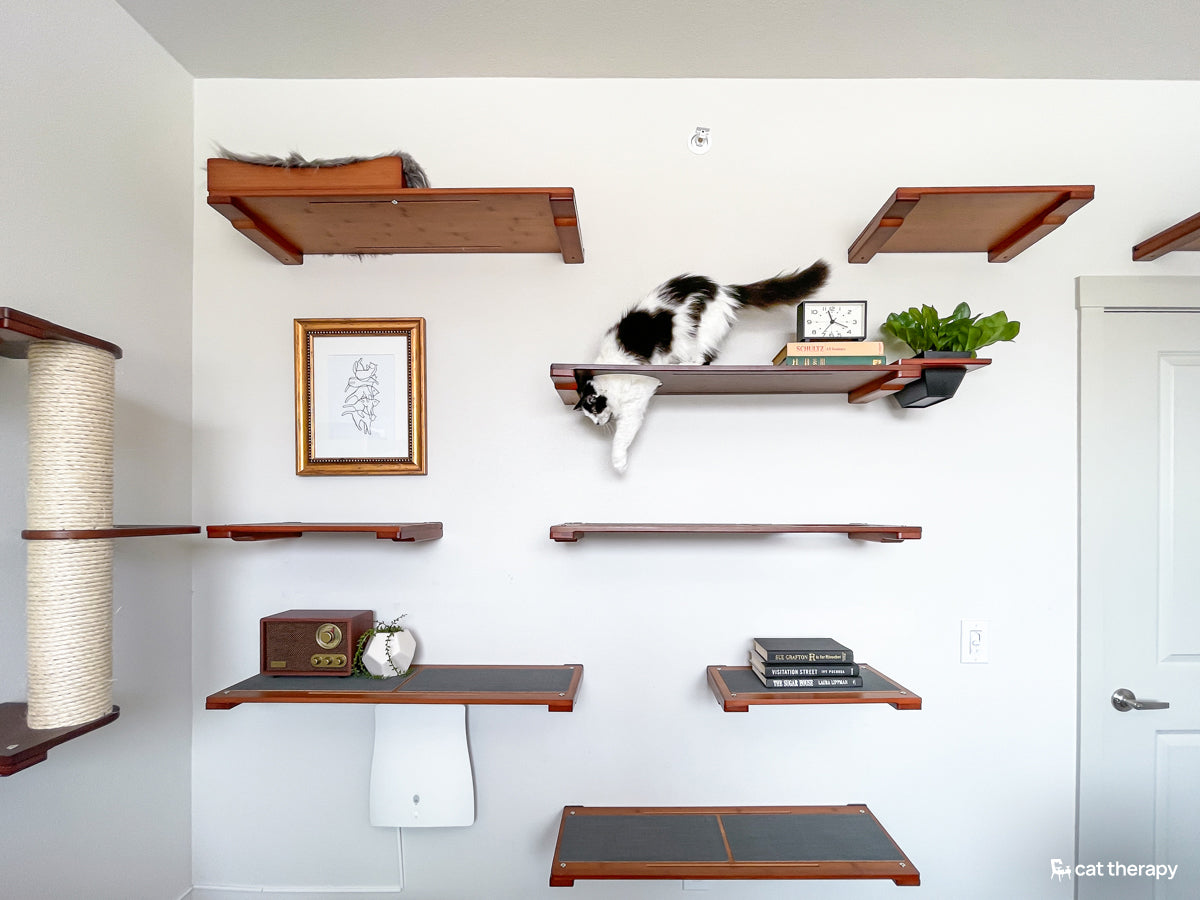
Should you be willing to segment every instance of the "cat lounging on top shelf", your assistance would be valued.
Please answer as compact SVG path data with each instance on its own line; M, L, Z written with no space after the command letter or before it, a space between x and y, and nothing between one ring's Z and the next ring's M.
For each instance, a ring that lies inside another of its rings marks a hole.
M625 313L603 337L595 363L607 365L708 365L716 359L722 344L743 308L768 308L779 305L796 304L815 293L826 281L829 267L821 259L805 269L744 285L720 285L706 277L688 274L677 276L654 289ZM606 374L584 380L578 385L580 400L575 406L597 425L614 425L611 459L615 470L624 473L628 464L628 450L641 425L650 400L661 382L651 376Z

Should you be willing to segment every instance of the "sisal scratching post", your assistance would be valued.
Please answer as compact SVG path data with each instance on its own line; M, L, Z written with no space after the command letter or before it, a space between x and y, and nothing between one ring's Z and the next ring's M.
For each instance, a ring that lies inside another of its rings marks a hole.
M27 493L27 524L31 530L95 529L112 527L114 355L89 345L56 341L34 341L29 348L29 463ZM27 544L27 619L28 725L32 728L56 728L86 723L108 714L112 708L112 540L34 540Z

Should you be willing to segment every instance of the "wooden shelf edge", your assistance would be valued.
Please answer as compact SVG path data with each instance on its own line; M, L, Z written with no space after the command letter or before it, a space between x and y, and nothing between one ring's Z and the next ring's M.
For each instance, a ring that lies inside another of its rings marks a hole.
M92 540L152 536L163 536L201 533L201 527L197 525L177 526L142 526L113 526L109 528L89 529L26 529L21 532L22 538L28 540Z
M732 691L727 685L723 673L727 671L751 673L750 666L707 666L706 673L708 685L725 712L748 712L751 705L800 705L881 703L890 705L897 710L918 710L922 708L922 698L872 667L861 663L860 668L865 672L870 672L888 684L890 689L881 691L861 690L838 690L804 691L797 689L773 691L760 683L760 691Z
M119 707L114 706L110 713L90 722L79 725L48 729L30 729L26 723L27 703L0 703L0 776L9 776L46 760L48 752L52 748L109 724L119 718Z
M562 543L579 541L588 534L712 534L725 535L758 534L845 534L849 539L875 542L892 543L921 538L922 530L920 526L901 525L897 526L860 523L844 524L730 524L708 523L592 523L572 522L551 525L549 535L552 540Z
M326 523L280 522L276 523L258 523L211 525L206 527L207 537L245 542L298 538L310 533L373 533L376 539L410 543L440 539L444 535L442 522L388 523Z
M583 666L579 664L529 666L509 665L437 665L416 664L392 690L360 690L347 683L360 680L351 678L330 678L330 688L318 690L252 690L237 690L236 685L208 696L204 707L209 710L231 709L243 703L306 703L432 705L442 704L546 706L549 712L572 712L582 680ZM570 671L571 676L567 687L561 691L513 691L491 690L438 691L400 690L404 685L423 670L506 670L532 669Z
M1132 261L1150 261L1177 250L1187 250L1200 249L1200 246L1190 248L1188 245L1197 243L1200 239L1200 212L1144 240L1132 248Z
M83 344L106 351L119 360L123 353L119 346L103 340L56 324L9 307L0 307L0 356L11 358L27 358L29 344L35 340L52 340Z

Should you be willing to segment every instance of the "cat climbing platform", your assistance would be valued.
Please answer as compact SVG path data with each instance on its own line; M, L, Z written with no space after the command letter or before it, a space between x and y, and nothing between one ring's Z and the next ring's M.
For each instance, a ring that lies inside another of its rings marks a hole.
M400 157L385 157L331 167L287 168L216 158L208 159L208 204L230 220L234 228L285 265L301 265L305 255L448 253L559 253L565 263L583 263L583 252L573 188L406 188Z

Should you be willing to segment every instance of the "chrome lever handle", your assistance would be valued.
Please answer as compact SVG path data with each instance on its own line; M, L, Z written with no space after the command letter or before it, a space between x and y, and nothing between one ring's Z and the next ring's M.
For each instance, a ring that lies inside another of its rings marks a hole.
M1111 697L1112 707L1121 712L1136 710L1165 709L1170 707L1169 702L1150 700L1138 700L1132 691L1123 688L1115 690Z

